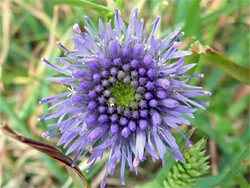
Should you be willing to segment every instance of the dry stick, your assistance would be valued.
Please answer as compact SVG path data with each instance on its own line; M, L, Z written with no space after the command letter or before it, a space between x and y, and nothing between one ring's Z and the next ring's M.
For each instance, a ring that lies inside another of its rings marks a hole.
M169 24L173 29L174 24L173 23L173 18L172 20L173 16L172 16L174 13L174 8L175 0L171 0L169 1L168 2L168 8L165 14L163 14L164 16L163 15L162 20L165 20L162 22L166 23L170 23ZM162 27L165 28L168 26L166 25L164 26Z
M94 188L98 188L101 183L102 182L105 175L106 170L104 167L96 176L91 183L91 187Z
M135 7L139 8L138 9L139 15L143 9L143 8L145 4L146 0L141 0L137 2L134 6Z
M145 27L148 27L154 20L157 15L161 15L162 12L164 8L165 8L170 4L166 1L162 1L156 4L158 5L155 6L153 11L149 18L147 20L145 24ZM156 34L156 39L160 38L161 28L161 24L160 26L157 33ZM150 32L150 30L147 31Z
M212 175L214 175L214 176L218 174L218 171L216 161L216 152L217 154L216 149L217 151L216 147L216 143L214 139L213 138L209 138L209 147L210 145L209 149L211 156L211 161ZM210 122L212 129L215 129L216 127L216 123L213 117L212 116L211 114L210 117ZM220 186L215 187L218 188L220 188Z
M31 5L27 3L22 0L14 0L15 4L16 3L25 9L29 12L35 17L42 21L47 28L49 28L51 24L51 20L50 17L43 12L38 9L37 7L31 6Z
M49 38L48 42L48 46L46 50L42 55L43 57L47 59L50 58L53 51L53 49L55 45L55 37L57 24L58 20L59 7L57 4L55 7L54 5L53 16L52 25L51 25ZM38 75L42 74L44 71L45 67L45 63L40 63L38 67L36 69L35 74Z
M3 155L4 149L3 148L4 142L4 138L1 132L0 135L0 187L2 183L3 172L2 174L3 164Z
M56 25L58 18L58 6L54 7L54 15L52 23L50 19L50 18L34 7L32 7L26 3L20 0L15 0L14 2L18 3L20 5L26 9L26 10L30 12L36 17L39 19L41 19L45 26L47 26L47 28L50 28L51 25L50 36L50 40L48 41L52 41L49 43L51 47L51 45L55 45L53 43L55 40L55 31ZM37 82L36 85L35 83L33 87L36 91L36 88L39 88L39 86ZM49 55L51 55L52 50L47 52L48 55L46 57ZM36 71L40 73L42 74L41 70ZM52 47L48 49L53 49L53 47ZM38 76L40 75L35 74ZM39 63L42 64L44 63Z
M30 60L29 65L28 73L29 77L34 77L36 76L35 71L35 64L36 58L41 50L43 49L45 45L45 41L44 41L42 42L41 42L36 46L32 52Z
M52 51L55 45L55 38L57 25L59 14L59 6L57 5L55 5L53 11L53 16L52 25L51 25L49 38L47 52L46 50L45 56L46 54L45 58L50 58L50 57L52 53Z
M37 48L33 51L32 56L30 62L31 68L29 68L29 76L32 76L37 75L35 76L30 85L26 86L25 91L29 91L30 92L34 91L38 91L37 89L39 86L40 88L39 83L35 78L38 77L43 74L44 71L46 66L45 63L39 63L35 71L32 66L34 66L34 61L35 61L34 57L43 46L44 44L42 43L40 44L39 44ZM55 45L55 33L57 25L58 19L59 6L57 5L55 5L53 11L53 19L51 23L50 33L48 43L48 45L46 49L43 53L43 57L47 58L51 58L50 57L53 51L53 49ZM18 2L23 6L26 5L21 1L15 1ZM23 93L26 94L26 92ZM23 95L22 97L24 97Z
M119 179L115 178L114 178L110 177L112 178L107 178L107 182L106 180L107 185L109 185L115 187L121 187L121 183ZM133 188L136 186L134 184L130 183L126 183L125 186L127 188Z
M45 143L34 140L24 136L20 135L15 132L7 125L0 127L0 128L4 134L24 144L28 145L37 150L58 161L62 163L68 167L74 170L74 171L79 177L84 185L85 188L89 188L89 185L81 171L77 166L72 167L71 165L73 161L67 156L65 155L59 150L53 146L50 145Z
M9 46L9 33L10 27L9 29L10 23L10 4L9 0L4 0L2 3L2 16L3 30L2 51L0 57L0 66L2 66L8 54Z
M17 110L18 113L20 109L21 111L22 109L22 107L30 95L30 93L32 90L33 85L34 87L35 81L33 81L39 79L35 73L35 61L38 54L44 46L45 44L45 42L41 42L38 46L36 46L31 55L29 66L28 73L28 78L30 78L30 80L29 84L26 85L23 94L21 96L21 100L16 107L15 110Z
M211 157L211 161L212 175L217 175L218 173L216 162L216 144L214 140L215 139L210 138L209 140L210 150ZM214 118L211 115L210 118L210 122L212 129L215 129L216 125Z
M50 58L51 55L55 44L55 33L58 20L58 15L59 9L58 5L54 6L53 13L53 20L51 21L49 17L47 15L33 7L32 7L21 0L15 0L14 2L18 3L18 4L26 9L34 16L42 21L46 25L51 25L50 28L50 33L49 37L48 46L43 54L44 57L49 58ZM25 91L30 91L34 90L36 91L39 84L35 78L38 77L44 72L45 68L45 63L39 63L36 69L37 70L34 70L34 66L35 56L42 47L43 47L44 43L40 43L35 49L32 54L32 56L30 60L30 66L28 74L29 74L29 77L33 77L32 81L30 85L26 86ZM33 76L37 75L36 76L36 77Z
M2 76L2 66L4 63L7 57L9 49L9 44L10 38L9 34L10 26L10 4L9 0L4 0L2 3L2 21L3 25L2 29L3 34L2 39L2 50L0 56L0 80ZM4 87L1 81L0 84L0 91L3 91L4 89Z

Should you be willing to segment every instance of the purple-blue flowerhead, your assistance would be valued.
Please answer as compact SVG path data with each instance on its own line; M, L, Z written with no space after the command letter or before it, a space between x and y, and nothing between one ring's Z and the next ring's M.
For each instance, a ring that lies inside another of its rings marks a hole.
M92 163L88 171L92 168L97 159L103 157L104 151L109 153L105 177L101 186L105 187L107 174L113 174L118 161L121 161L121 172L122 184L125 184L124 170L126 162L132 171L134 167L137 173L138 164L146 159L146 150L151 156L153 161L160 158L165 165L164 154L168 151L176 161L184 161L174 138L170 132L170 128L176 128L184 137L191 147L190 142L177 127L182 124L191 125L182 115L193 117L194 107L205 109L202 105L208 105L208 103L196 101L192 98L201 95L210 95L210 92L201 91L201 87L193 86L186 84L190 77L203 77L203 74L193 75L182 75L197 64L184 65L185 56L192 54L188 51L176 51L180 45L179 39L185 34L178 28L162 40L154 39L160 24L161 17L159 15L148 28L143 29L144 20L137 22L137 9L132 10L129 23L127 27L119 15L118 10L115 8L114 29L111 25L111 21L104 26L103 22L99 19L99 31L95 30L87 17L84 17L91 28L85 27L87 32L83 34L77 24L72 27L76 32L72 39L75 44L75 51L70 51L59 42L57 43L69 57L59 57L54 59L63 66L54 65L42 58L47 66L66 76L48 78L48 80L64 84L68 86L69 91L59 95L42 99L40 105L46 102L55 103L49 110L55 108L55 112L38 118L40 120L58 118L58 122L47 127L54 127L42 135L46 137L51 138L61 135L58 145L62 144L66 147L71 143L66 154L76 151L76 156L72 165L74 166L78 155L84 156L92 147L92 153L87 163ZM146 38L146 31L153 26L150 36ZM58 133L52 134L56 129Z

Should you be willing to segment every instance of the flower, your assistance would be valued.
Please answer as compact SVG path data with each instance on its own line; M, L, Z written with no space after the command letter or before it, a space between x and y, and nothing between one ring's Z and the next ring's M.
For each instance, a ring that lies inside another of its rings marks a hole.
M66 51L65 55L72 56L54 58L64 66L53 65L43 58L47 66L66 76L47 78L51 81L68 85L69 92L42 99L40 103L56 103L48 109L56 108L55 112L38 118L47 120L58 117L58 122L47 126L53 128L42 135L46 137L51 138L61 135L58 145L64 144L65 148L71 143L66 154L78 151L72 165L74 166L79 155L84 156L92 147L92 153L87 163L92 163L87 171L91 169L98 158L102 159L104 152L109 152L109 157L106 166L106 174L101 186L105 187L107 174L113 174L118 161L121 160L121 174L122 184L125 184L124 172L126 161L131 171L135 168L136 174L139 163L146 160L145 150L151 155L153 161L160 158L164 166L164 153L169 152L176 161L184 161L174 137L170 134L170 128L176 129L184 136L189 146L193 145L177 127L181 124L191 125L182 115L193 117L194 107L205 109L202 105L209 105L205 102L194 101L193 97L201 95L208 95L212 93L203 91L201 87L193 86L186 84L190 77L203 77L203 74L191 75L182 75L197 64L184 65L185 56L192 54L188 51L176 51L180 45L179 39L185 34L178 28L162 40L154 39L160 24L161 16L157 17L150 26L143 30L143 19L138 23L137 18L137 9L132 10L129 23L127 27L121 18L116 7L114 21L114 29L111 25L111 21L106 24L106 31L103 22L99 19L99 31L95 30L87 17L84 17L91 28L85 27L87 32L83 34L77 23L72 27L76 32L72 39L75 44L75 51L70 51L59 42L56 44ZM148 39L146 35L146 31L151 27L153 27ZM56 133L52 134L56 129Z

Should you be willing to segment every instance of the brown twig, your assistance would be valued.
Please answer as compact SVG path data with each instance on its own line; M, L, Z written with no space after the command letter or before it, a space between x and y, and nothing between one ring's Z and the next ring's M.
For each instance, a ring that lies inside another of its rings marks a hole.
M7 57L9 48L9 43L10 35L9 37L10 29L10 4L9 0L4 0L2 3L2 14L3 32L2 49L0 57L0 66L2 66L4 62Z
M47 15L42 11L32 5L29 4L22 0L14 0L13 2L17 3L19 5L25 9L33 15L33 16L42 21L43 24L48 28L49 28L51 24L51 20L48 15Z
M211 157L211 163L212 175L214 175L214 176L218 174L218 172L216 160L217 149L216 148L216 143L214 139L213 138L209 138L209 150ZM213 117L211 115L210 117L210 122L212 129L215 129L216 127L216 123ZM218 188L220 188L220 186L215 187Z
M59 12L59 7L60 6L56 5L53 10L53 18L50 30L50 33L47 47L45 51L42 55L42 57L47 58L45 59L50 58L53 51L53 49L55 45L55 37L57 24L58 20ZM45 63L40 63L37 67L34 74L39 75L43 73L46 66L45 67Z
M71 168L79 177L84 185L84 187L88 188L90 187L86 179L80 170L77 166L72 167L71 165L73 161L67 156L65 155L55 147L48 144L37 141L24 136L20 135L15 132L6 124L5 126L1 127L2 132L6 135L22 143L26 144L39 151L56 160L61 162L62 163L67 167Z
M3 173L2 174L3 164L3 152L4 152L3 148L4 138L1 132L0 134L0 186L1 188Z
M215 139L210 138L209 141L210 149L209 147L211 156L211 161L212 175L217 175L218 173L216 161L216 144L214 140ZM216 124L214 118L210 116L210 123L213 130L216 126Z

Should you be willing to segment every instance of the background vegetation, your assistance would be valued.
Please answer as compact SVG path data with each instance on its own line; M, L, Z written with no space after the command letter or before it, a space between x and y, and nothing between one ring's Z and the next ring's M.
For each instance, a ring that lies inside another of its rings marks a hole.
M249 117L249 98L250 94L249 79L249 48L250 4L248 0L110 0L89 1L81 0L65 0L59 1L73 6L58 4L54 1L48 0L2 0L0 4L1 8L0 33L0 92L0 116L2 125L6 123L14 130L22 134L40 141L56 145L58 137L48 141L42 138L41 134L45 131L47 122L37 122L37 118L43 114L47 114L48 105L38 105L39 99L57 94L65 90L64 86L46 81L45 78L56 73L45 66L39 58L44 57L48 59L62 55L62 51L56 46L56 40L60 41L70 49L74 44L69 40L73 32L72 25L77 22L83 30L85 23L84 16L88 15L94 26L97 27L99 17L106 21L113 17L112 9L115 5L119 8L124 19L128 21L130 10L134 7L139 7L139 18L144 18L147 26L158 14L162 16L162 22L158 37L162 38L178 27L182 27L185 34L182 40L182 49L190 49L195 53L187 59L186 63L198 62L198 66L193 71L197 73L202 71L205 75L204 79L192 79L190 83L204 86L205 90L213 92L212 97L204 97L203 101L209 101L210 105L206 111L199 110L196 114L196 118L189 120L196 129L191 138L192 144L207 136L206 155L210 155L208 161L211 166L208 173L200 178L193 187L249 187L249 164L250 160L249 153L250 130ZM72 181L63 165L31 148L5 136L0 131L0 186L5 187L72 187ZM126 187L132 187L150 182L146 185L162 186L168 175L170 167L175 164L169 160L165 168L161 168L161 161L154 163L148 156L148 160L141 164L138 177L134 173L126 172ZM99 187L105 172L103 168L105 161L96 164L90 173L85 173L87 158L79 158L79 165L92 187ZM118 167L115 175L107 178L107 187L121 186ZM205 50L205 46L209 46L219 53L208 51L202 54L200 53ZM183 125L182 130L190 130L190 127ZM176 138L180 141L180 135L173 132ZM188 176L182 176L184 181L188 180Z

